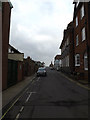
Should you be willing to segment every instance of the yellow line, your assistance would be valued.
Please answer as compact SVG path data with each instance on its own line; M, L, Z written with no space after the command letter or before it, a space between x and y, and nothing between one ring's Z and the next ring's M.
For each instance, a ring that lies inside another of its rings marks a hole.
M19 96L11 106L4 114L0 119L1 120L2 120L9 111L19 99L21 96Z

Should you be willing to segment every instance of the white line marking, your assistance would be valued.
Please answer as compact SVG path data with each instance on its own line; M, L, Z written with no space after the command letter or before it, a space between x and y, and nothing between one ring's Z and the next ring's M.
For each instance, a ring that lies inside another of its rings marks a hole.
M19 118L20 114L21 113L18 113L15 119L16 120Z
M32 93L31 91L28 97L25 102L25 103L28 102L28 101L32 94Z
M37 80L38 82L40 80L40 76Z
M24 106L22 106L20 110L20 112L22 112L24 108Z

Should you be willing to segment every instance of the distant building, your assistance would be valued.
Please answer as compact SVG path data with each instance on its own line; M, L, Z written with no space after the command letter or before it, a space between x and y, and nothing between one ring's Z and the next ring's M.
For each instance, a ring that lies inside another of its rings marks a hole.
M74 40L73 42L74 35L73 26L73 22L70 22L67 27L68 28L64 30L63 38L62 42L60 46L61 52L61 63L62 71L66 72L67 73L73 73L74 71Z
M24 76L30 76L34 74L38 69L39 65L33 60L29 57L25 58L24 59L24 64L23 62L24 70Z
M76 3L75 1L74 5L75 3L74 8L74 14L73 18L74 26L74 44L75 60L75 72L79 74L79 79L86 79L84 80L90 79L90 77L88 79L88 75L90 76L90 2L82 2Z
M61 55L56 55L54 59L54 68L58 70L61 68Z
M52 60L49 66L49 67L53 67L53 65Z
M9 38L10 24L10 20L11 10L13 6L12 6L11 2L3 2L1 3L0 1L0 10L2 10L2 16L0 12L0 17L2 17L2 88L3 90L7 88L7 80L8 66L8 50ZM0 67L1 69L1 65Z

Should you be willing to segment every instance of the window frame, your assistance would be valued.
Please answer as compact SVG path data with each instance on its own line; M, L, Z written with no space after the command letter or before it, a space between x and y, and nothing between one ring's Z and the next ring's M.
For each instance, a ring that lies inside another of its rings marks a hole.
M80 45L79 44L79 37L77 33L76 38L76 46Z
M75 20L76 22L76 28L78 25L78 16L77 15Z
M87 52L85 52L85 54L84 54L84 70L88 70L88 56L87 56ZM87 62L87 65L86 65L86 62ZM87 67L86 67L87 66Z
M80 54L76 54L75 57L75 66L80 66ZM77 59L78 61L78 56L79 58L79 65L78 63Z
M82 41L86 40L86 30L84 26L81 31L82 37Z
M85 11L84 6L83 4L80 11L81 19L82 21L82 19L85 15Z

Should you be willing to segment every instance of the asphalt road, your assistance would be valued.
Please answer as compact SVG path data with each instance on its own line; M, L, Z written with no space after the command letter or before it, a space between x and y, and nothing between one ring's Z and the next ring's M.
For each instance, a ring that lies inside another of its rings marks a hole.
M45 77L36 77L33 81L23 92L20 97L16 101L14 105L13 103L13 107L11 107L7 113L4 118L5 119L9 118L13 118L16 120L17 120L20 118L87 118L88 116L88 90L85 89L72 82L67 79L59 72L54 70L49 70L51 69L47 68L47 76Z

